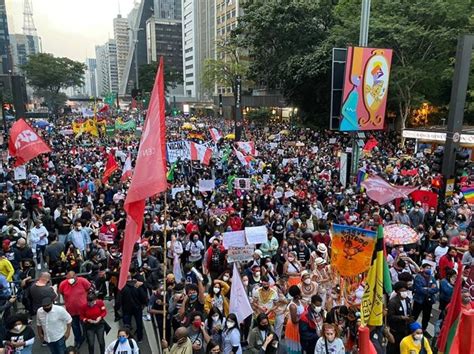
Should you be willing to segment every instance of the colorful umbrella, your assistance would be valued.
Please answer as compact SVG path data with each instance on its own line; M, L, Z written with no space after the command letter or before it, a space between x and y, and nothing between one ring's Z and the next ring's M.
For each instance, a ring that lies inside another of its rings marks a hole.
M416 243L420 239L420 235L416 231L410 227L404 224L392 224L384 227L384 239L386 244L391 246L396 245L403 245Z
M225 139L228 140L235 140L235 134L232 133L227 135L223 138Z

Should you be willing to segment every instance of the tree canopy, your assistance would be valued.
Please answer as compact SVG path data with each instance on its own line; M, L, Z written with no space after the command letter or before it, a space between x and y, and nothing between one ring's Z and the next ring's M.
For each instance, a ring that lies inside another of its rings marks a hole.
M60 95L60 90L75 86L81 86L84 84L83 79L86 66L79 62L63 57L55 57L51 54L47 53L39 53L28 57L28 62L21 67L22 70L25 74L28 83L34 88L37 95L44 98L45 102L52 111L56 111L65 101L65 95Z
M145 92L151 92L155 81L156 75L158 68L158 63L152 62L153 63L141 65L139 68L139 80L140 88ZM183 83L183 78L182 73L171 69L165 64L164 78L165 82L165 89L167 93L170 88L176 88L178 85Z
M331 48L358 44L361 0L328 0L312 1L290 0L251 0L244 5L244 14L236 31L243 49L250 51L250 77L257 82L270 88L280 89L289 103L298 106L303 113L303 117L324 126L329 122L331 71ZM419 0L404 1L400 0L372 0L368 47L392 48L394 51L389 91L389 108L399 116L403 125L412 111L426 100L437 106L448 107L457 38L461 33L473 33L472 9L469 1Z

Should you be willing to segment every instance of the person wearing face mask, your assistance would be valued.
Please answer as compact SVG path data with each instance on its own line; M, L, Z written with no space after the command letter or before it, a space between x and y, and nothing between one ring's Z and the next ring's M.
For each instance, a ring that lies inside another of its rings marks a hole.
M200 239L199 233L197 232L192 232L190 236L190 242L187 243L185 247L185 251L186 251L188 255L188 259L187 259L189 263L193 263L198 266L200 266L203 255L203 254L205 247L203 243Z
M48 244L48 237L49 233L47 229L43 225L42 220L35 220L35 227L30 230L30 240L33 251L36 253L37 265L37 269L41 271L41 259L46 260L44 255L46 247Z
M325 319L325 312L322 305L322 298L318 295L314 295L311 297L311 301L302 315L299 322L299 330L302 348L306 353L313 353L317 342L322 333L323 324Z
M211 339L209 335L206 330L204 322L202 320L203 318L201 312L193 312L190 316L190 323L188 327L188 337L192 344L193 354L204 354L205 352L206 345Z
M86 230L82 228L82 221L76 221L74 229L69 233L66 239L66 242L72 242L76 248L80 251L84 258L86 251L90 250L91 239L89 234Z
M312 295L317 294L318 292L318 284L314 281L311 280L311 275L309 271L305 270L301 273L301 282L298 286L300 287L302 294L302 300L305 305L310 303Z
M412 305L408 297L408 287L407 283L403 281L396 282L393 287L396 294L394 297L389 300L387 307L387 323L394 338L394 343L389 343L387 349L387 353L391 354L395 354L399 353L399 346L401 341L407 334L407 324L413 321L411 314L411 309Z
M456 270L458 266L458 254L456 248L452 246L451 245L448 249L447 253L443 256L441 258L439 264L439 275L440 279L442 279L446 278L446 273L448 269L452 269Z
M423 334L422 326L418 322L414 322L409 325L409 329L411 334L407 336L401 341L400 346L400 354L422 353L433 354L430 346L429 341Z
M335 354L344 354L345 352L344 345L342 339L338 338L337 325L325 323L323 326L323 330L322 335L318 340L315 347L314 354L324 354L328 353Z
M7 324L8 331L7 332L4 339L5 341L6 348L11 348L15 354L31 354L33 345L35 340L35 334L32 328L28 324L28 319L24 316L20 315L16 315L9 318Z
M57 291L63 296L66 309L73 319L72 326L74 337L76 347L80 347L84 340L80 317L81 309L87 305L87 295L92 284L85 278L76 276L75 272L69 271L65 279L60 283Z
M205 321L205 325L207 332L210 336L212 341L218 345L222 346L222 332L225 326L226 320L221 311L217 307L213 307L209 313ZM209 349L209 344L208 347Z
M223 341L223 354L242 354L241 339L241 334L236 315L234 313L230 313L226 320L226 324L222 333Z
M279 245L277 238L272 235L274 234L270 231L269 230L268 235L266 242L261 244L260 247L261 252L262 250L262 256L264 257L268 257L272 258L277 252Z
M113 221L111 216L106 216L105 218L104 216L104 221L101 227L100 227L98 236L100 241L107 244L113 244L115 241L118 234L118 230L116 225Z
M224 281L217 279L213 281L212 287L207 295L206 294L204 305L204 311L207 315L209 313L212 307L216 307L227 316L229 312L229 301L226 296L230 290L230 286Z
M416 321L421 312L423 313L422 318L422 324L425 335L427 335L426 331L430 318L433 304L436 302L436 295L439 291L437 283L432 274L431 264L423 263L422 266L422 272L415 276L414 285L414 295L413 299L414 301L412 315L415 321Z
M300 275L303 268L301 264L296 258L296 252L293 251L288 253L287 260L283 266L283 275L287 276L288 278L288 285L290 286L299 284L301 280Z
M105 350L105 354L116 354L118 353L123 354L139 354L139 348L137 343L131 336L129 328L123 328L118 330L117 336L118 338L109 344ZM168 347L167 343L164 339L162 342L162 348L164 349ZM192 354L192 348L191 351L182 352L188 354ZM186 331L185 327L183 331ZM186 335L184 338L187 339Z
M444 236L440 239L439 245L435 248L434 253L437 266L438 265L442 256L444 256L448 251L448 238Z
M467 235L466 231L461 231L459 235L452 238L450 242L450 246L455 247L457 251L459 256L463 255L463 253L467 251L469 246L469 240L467 239Z
M268 336L271 335L271 328L268 317L265 313L260 313L256 319L256 325L250 332L248 338L248 345L247 349L250 354L258 354L260 351Z
M406 208L407 207L403 206L400 208L400 212L395 215L394 220L396 223L403 224L410 226L411 226L411 223L409 215L408 216Z
M44 298L41 305L43 306L37 310L36 321L38 335L41 342L45 342L49 347L51 354L61 354L65 352L66 348L66 342L70 335L71 330L72 318L65 308L53 304L51 298Z
M439 304L439 309L442 313L451 300L456 279L456 272L449 268L446 272L446 277L440 281Z
M474 240L471 240L470 245L469 243L469 248L463 255L462 260L462 264L465 266L474 266Z

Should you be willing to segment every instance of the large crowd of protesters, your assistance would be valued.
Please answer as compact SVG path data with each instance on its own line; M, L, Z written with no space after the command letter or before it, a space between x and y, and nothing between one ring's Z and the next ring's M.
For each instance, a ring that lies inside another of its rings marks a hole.
M242 140L254 142L256 151L248 166L244 166L233 153L225 158L224 150L234 147L234 140L223 139L213 145L214 153L209 165L184 159L177 162L167 193L147 200L142 236L136 245L127 283L121 291L118 287L126 214L123 207L130 181L122 181L120 168L105 184L101 181L108 155L112 153L121 167L129 154L134 160L138 150L139 134L120 132L110 138L66 135L58 123L55 128L40 132L53 151L28 162L26 179L17 179L12 160L4 153L0 175L0 227L2 246L0 253L0 343L6 353L31 353L35 341L47 346L52 354L79 353L138 353L144 338L144 322L154 317L163 350L172 353L233 353L305 353L326 354L359 353L357 336L360 323L360 300L363 292L364 273L357 284L348 284L331 265L331 225L340 223L374 231L379 224L406 224L420 235L418 243L386 247L393 292L384 296L384 326L369 326L371 340L378 353L432 353L436 336L450 303L456 278L461 277L466 284L474 257L472 208L456 186L452 196L439 199L438 206L426 208L408 198L381 205L370 199L353 177L342 186L340 176L340 152L353 143L350 135L329 131L287 126L281 123L264 126L249 124ZM438 175L432 169L433 154L427 149L416 154L414 144L408 140L403 147L399 135L389 132L373 133L379 144L369 152L361 154L358 168L370 175L378 175L394 185L408 185L439 192ZM237 263L238 273L254 313L241 322L229 309L234 269L223 243L223 233L263 225L267 227L268 241L257 245L251 259ZM188 139L189 131L181 129L185 117L167 117L167 141ZM208 129L214 127L226 134L229 128L213 118L197 118L197 131L205 141L211 140ZM112 344L104 341L112 321L121 321L122 326ZM473 311L472 293L464 289L462 293L462 311ZM250 188L239 189L232 185L231 176L251 179ZM199 192L199 180L215 180L215 190ZM74 339L74 347L65 347L69 336ZM403 175L403 169L417 172ZM468 185L471 172L466 170Z

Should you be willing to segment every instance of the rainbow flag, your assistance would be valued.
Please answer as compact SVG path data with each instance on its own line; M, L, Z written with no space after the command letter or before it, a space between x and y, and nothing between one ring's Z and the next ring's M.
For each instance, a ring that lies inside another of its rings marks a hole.
M357 178L357 188L361 191L363 191L364 188L361 185L361 183L369 177L368 173L364 170L362 169L358 171Z
M469 186L471 187L466 187L461 189L461 191L463 194L464 198L470 205L474 205L474 186Z

